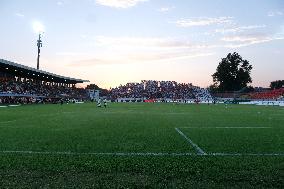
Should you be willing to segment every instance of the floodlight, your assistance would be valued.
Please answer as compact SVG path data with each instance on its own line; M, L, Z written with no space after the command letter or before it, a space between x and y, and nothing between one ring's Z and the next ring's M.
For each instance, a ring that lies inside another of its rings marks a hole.
M33 29L35 33L39 34L42 33L40 34L44 33L45 27L44 29L44 25L40 22L38 21L34 21L32 25L33 27Z

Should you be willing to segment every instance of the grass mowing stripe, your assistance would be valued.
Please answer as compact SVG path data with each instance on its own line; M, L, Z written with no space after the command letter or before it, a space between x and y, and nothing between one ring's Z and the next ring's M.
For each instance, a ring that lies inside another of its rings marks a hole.
M207 153L203 154L199 153L195 154L196 153L164 153L144 152L128 152L108 152L110 153L104 152L81 152L83 153L77 152L59 152L53 151L55 152L47 151L0 151L0 154L30 154L51 155L72 155L77 156L81 155L106 156L171 156L175 157L180 156L284 156L284 153Z
M206 155L206 153L196 144L189 138L180 130L177 128L174 129L189 142L193 147L197 150L198 154L202 155Z

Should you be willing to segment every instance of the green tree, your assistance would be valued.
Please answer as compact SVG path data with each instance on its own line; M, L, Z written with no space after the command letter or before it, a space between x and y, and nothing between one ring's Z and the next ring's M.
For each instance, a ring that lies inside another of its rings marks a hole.
M87 85L86 89L100 90L102 89L95 84L90 84L88 85Z
M100 90L100 95L103 96L107 96L109 92L107 89L100 88L98 85L94 84L90 84L88 85L87 85L86 89L96 90Z
M218 93L219 92L218 87L216 84L216 83L213 84L209 86L209 91L212 93Z
M247 85L247 84L252 82L250 75L252 69L252 65L249 64L249 61L245 60L243 60L241 56L238 53L234 52L233 54L229 53L226 58L222 58L222 59L217 68L215 73L212 75L213 79L215 85L218 86L218 91L236 91L241 89L248 86Z
M284 85L284 80L275 80L277 81L272 81L270 85L270 88L273 89L279 89L283 87Z

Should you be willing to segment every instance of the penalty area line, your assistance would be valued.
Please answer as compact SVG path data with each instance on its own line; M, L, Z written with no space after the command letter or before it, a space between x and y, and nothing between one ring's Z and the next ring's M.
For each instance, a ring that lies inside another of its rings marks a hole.
M85 152L63 152L53 151L55 152L49 151L0 151L0 154L16 154L43 155L64 155L77 156L81 155L102 156L117 156L136 157L140 156L149 157L159 157L163 156L168 157L191 156L195 157L198 156L260 156L258 157L265 156L283 156L284 158L284 153L208 153L204 154L188 153L165 153L145 152L128 152L130 153L124 152L89 152L91 153Z
M196 144L182 132L180 129L176 128L174 129L183 137L197 150L198 154L203 155L207 155L207 153L206 153Z

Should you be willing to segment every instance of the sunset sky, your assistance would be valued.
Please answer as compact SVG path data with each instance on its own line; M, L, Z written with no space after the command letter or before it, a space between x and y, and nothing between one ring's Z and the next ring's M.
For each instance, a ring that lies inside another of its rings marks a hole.
M42 25L44 32L40 66L40 69L62 75L88 80L102 87L108 88L131 82L138 82L142 80L166 80L190 83L204 87L209 86L212 82L212 75L221 59L231 52L237 51L244 59L248 59L253 66L252 74L253 86L269 86L270 81L284 79L284 0L278 0L126 0L0 0L0 58L5 59L36 68L36 53L37 55L35 24Z

